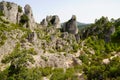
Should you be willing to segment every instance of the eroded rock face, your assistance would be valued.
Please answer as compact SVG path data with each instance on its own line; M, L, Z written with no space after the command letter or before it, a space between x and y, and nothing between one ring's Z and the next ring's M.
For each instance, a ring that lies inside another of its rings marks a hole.
M26 4L28 5L25 5L24 9L25 13L25 15L27 15L29 20L28 22L28 26L32 31L35 26L35 22L33 17L33 13L31 8L30 5Z
M41 25L46 26L52 25L56 27L56 28L60 28L61 27L60 24L60 20L58 16L56 15L52 16L47 16L45 20L44 18L41 23Z
M77 24L76 17L74 14L71 19L67 22L65 24L63 27L63 31L66 32L73 34L77 34L78 32Z
M19 20L17 20L18 9L18 5L14 3L7 2L3 1L4 2L0 2L0 11L3 11L4 16L5 16L10 22L15 23Z

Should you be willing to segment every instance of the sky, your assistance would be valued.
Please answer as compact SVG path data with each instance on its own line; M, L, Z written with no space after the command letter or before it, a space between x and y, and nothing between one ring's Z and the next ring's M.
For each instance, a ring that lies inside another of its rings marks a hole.
M32 7L33 13L35 20L39 23L44 18L48 15L58 15L60 19L61 23L62 22L68 21L71 17L72 15L76 15L77 19L77 21L85 23L93 23L95 19L99 19L102 16L106 16L110 19L113 18L115 19L120 18L120 0L5 0L4 1L8 1L16 3L22 6L23 7L27 4L28 4ZM3 0L0 0L1 1L3 1Z

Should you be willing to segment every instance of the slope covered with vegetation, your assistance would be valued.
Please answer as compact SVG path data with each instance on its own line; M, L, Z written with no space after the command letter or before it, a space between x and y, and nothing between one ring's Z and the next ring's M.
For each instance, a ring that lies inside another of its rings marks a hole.
M6 17L2 11L0 11L0 80L120 80L120 42L119 44L120 38L120 19L114 20L115 19L108 20L108 18L106 17L101 17L100 19L96 20L95 19L95 23L88 25L80 25L84 28L78 29L76 20L76 16L74 16L65 24L68 26L64 26L60 28L56 28L55 26L58 26L59 22L58 16L53 16L47 17L48 19L44 19L42 23L42 24L35 23L30 17L32 17L24 13L22 15L22 11L20 6L17 6L18 10L16 11L20 12L21 16L20 17L19 22L15 23L12 22L6 18L4 17ZM7 7L10 8L10 3L8 4L7 2ZM36 26L31 25L31 21ZM30 8L27 4L26 8ZM30 9L28 12L32 12ZM62 28L66 27L64 30Z

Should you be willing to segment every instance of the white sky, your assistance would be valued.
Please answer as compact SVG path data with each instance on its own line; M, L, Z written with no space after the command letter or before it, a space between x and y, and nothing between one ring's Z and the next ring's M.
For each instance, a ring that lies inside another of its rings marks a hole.
M114 18L116 19L120 17L120 0L5 0L3 1L8 1L16 3L24 7L26 3L27 4L31 4L30 5L32 8L35 20L38 22L39 22L48 15L58 15L60 18L61 22L63 22L69 20L73 14L77 16L77 20L80 22L89 23L95 22L93 21L97 18L100 18L102 16L106 16L110 18ZM1 1L3 0L0 0Z

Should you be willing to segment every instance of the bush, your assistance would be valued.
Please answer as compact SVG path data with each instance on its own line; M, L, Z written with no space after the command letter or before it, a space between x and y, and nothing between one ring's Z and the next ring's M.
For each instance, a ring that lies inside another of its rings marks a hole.
M50 67L44 67L46 68L41 68L42 77L43 76L47 76L51 74L52 72L52 68Z
M57 68L53 70L53 73L51 77L50 76L50 80L67 80L65 78L65 74L63 69L61 68Z
M18 6L18 12L22 13L20 12L22 12L22 7L20 6Z
M4 14L2 10L0 10L0 16L4 16Z
M21 17L20 23L24 24L29 21L29 19L27 15L25 14L24 13Z

